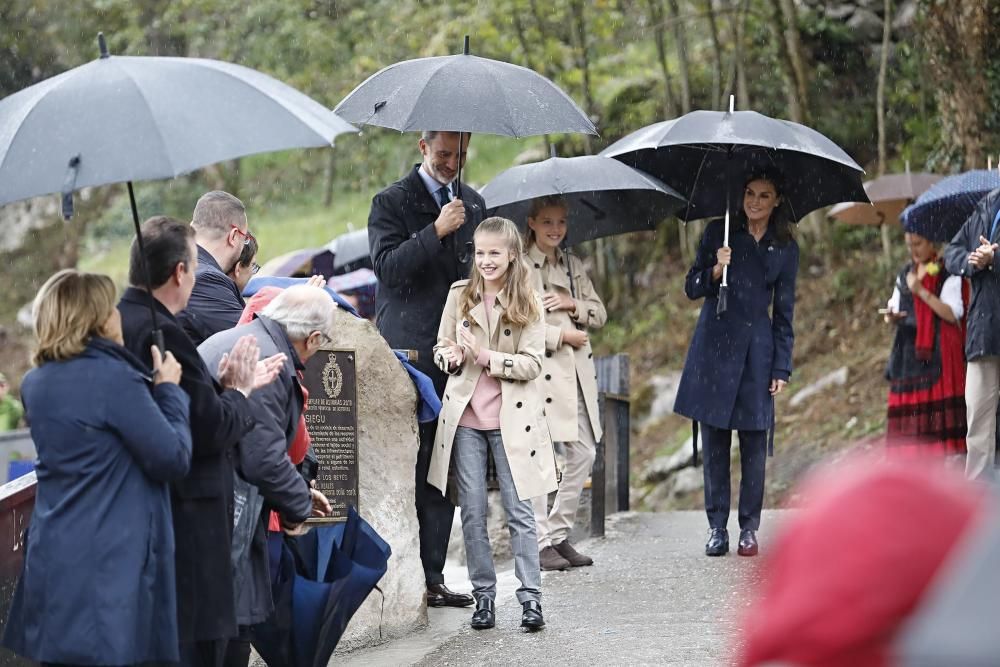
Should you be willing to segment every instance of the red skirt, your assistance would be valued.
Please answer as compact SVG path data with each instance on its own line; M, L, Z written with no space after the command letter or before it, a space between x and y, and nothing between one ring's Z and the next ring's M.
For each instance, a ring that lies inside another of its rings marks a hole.
M941 321L939 325L939 339L941 359L941 374L936 383L928 388L902 393L890 391L888 398L888 418L886 442L896 453L918 455L939 455L962 454L966 452L966 425L964 337L961 326Z

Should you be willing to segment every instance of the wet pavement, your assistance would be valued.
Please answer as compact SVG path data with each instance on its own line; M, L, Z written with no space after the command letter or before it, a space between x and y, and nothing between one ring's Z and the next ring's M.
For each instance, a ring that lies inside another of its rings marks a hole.
M750 603L749 589L756 578L756 559L736 557L735 551L723 558L707 558L702 554L707 531L703 512L677 512L660 514L627 513L610 516L606 538L579 543L580 550L595 558L595 566L568 571L543 573L543 605L547 626L542 632L528 633L520 629L520 608L513 595L518 583L509 568L499 576L496 629L476 632L467 627L471 609L431 609L429 628L386 645L334 656L333 665L404 665L535 664L574 665L636 664L710 666L730 664L739 617ZM764 552L782 512L765 512L760 540ZM469 590L463 571L445 572L456 589ZM729 533L733 550L738 533L734 514Z

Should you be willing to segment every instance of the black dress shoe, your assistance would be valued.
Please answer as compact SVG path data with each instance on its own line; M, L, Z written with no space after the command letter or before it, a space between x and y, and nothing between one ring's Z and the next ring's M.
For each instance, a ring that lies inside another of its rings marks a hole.
M523 603L523 609L521 626L530 631L536 631L542 629L545 625L540 603L534 600L530 600Z
M737 554L741 556L754 556L758 554L758 543L755 535L755 531L749 529L741 530Z
M495 608L493 600L483 595L477 602L475 611L472 617L470 625L474 629L479 630L495 628Z
M728 532L724 529L711 529L710 536L705 548L705 554L708 556L722 556L728 553L729 547Z
M456 593L450 590L443 584L429 584L427 587L427 603L429 607L466 607L474 604L475 600L471 595Z

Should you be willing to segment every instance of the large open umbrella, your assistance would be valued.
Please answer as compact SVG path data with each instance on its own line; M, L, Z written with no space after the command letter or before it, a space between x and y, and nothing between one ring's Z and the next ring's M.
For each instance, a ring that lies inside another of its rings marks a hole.
M979 201L992 190L1000 187L1000 174L995 170L973 170L942 179L918 197L916 201L904 210L901 217L904 229L936 242L946 242L951 240L974 210Z
M469 55L469 39L466 35L463 54L403 61L384 68L359 85L336 106L334 111L348 121L406 131L447 131L521 137L563 132L597 134L596 127L571 98L548 79L529 69L504 62ZM461 178L461 162L456 183Z
M368 233L367 228L348 232L338 236L328 243L326 247L333 255L332 271L335 276L364 268L369 269L373 268L370 257Z
M571 209L571 223L568 227L566 242L569 247L588 240L627 232L651 229L686 202L681 195L657 179L610 158L601 156L581 156L569 158L553 157L540 162L513 167L499 174L480 191L488 208L495 214L511 219L524 230L532 199L548 195L562 195Z
M844 202L837 204L829 210L828 215L846 224L859 225L881 225L896 222L906 207L913 202L924 192L944 177L940 175L922 172L912 173L908 172L898 174L887 174L863 183L864 189L871 203Z
M56 191L64 194L64 214L71 214L71 194L76 188L126 182L140 250L139 218L132 186L132 181L171 178L223 160L259 153L293 148L330 146L337 135L355 129L319 103L287 85L255 70L225 62L194 58L110 56L102 34L99 38L100 58L43 81L0 100L0 205ZM157 319L150 296L150 308L155 328Z
M784 177L783 202L797 221L813 210L843 201L869 201L861 182L862 168L832 141L813 129L793 122L776 119L751 111L734 111L731 97L729 112L695 110L679 118L654 124L636 131L608 147L600 154L613 157L655 176L688 197L688 205L677 212L680 218L687 220L722 216L726 217L724 243L728 245L730 210L739 207L739 193L730 186L764 165L779 167ZM726 311L728 271L724 270L718 303L719 314Z

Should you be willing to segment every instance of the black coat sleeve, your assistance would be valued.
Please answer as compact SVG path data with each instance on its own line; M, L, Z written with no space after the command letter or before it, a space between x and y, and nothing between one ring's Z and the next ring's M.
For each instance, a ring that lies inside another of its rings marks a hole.
M404 196L402 192L382 191L373 198L368 224L370 253L375 274L380 283L390 288L398 288L408 281L416 280L422 271L428 268L432 259L442 248L432 222L411 235L404 219Z
M239 447L239 467L244 479L258 488L268 505L280 512L287 521L298 523L311 516L312 500L308 484L296 469L287 455L288 439L286 434L289 409L288 404L292 391L289 378L283 375L269 385L251 393L250 402L257 416L257 426L241 440Z
M700 241L695 260L685 279L685 293L691 301L718 295L720 283L716 283L712 277L712 271L717 262L717 251L721 247L720 222L710 222L704 232Z
M224 390L212 377L193 343L178 326L163 327L165 347L173 353L183 370L181 386L191 399L191 426L194 457L211 456L235 446L242 436L253 428L254 419L249 401L238 391L230 389Z
M968 263L969 254L979 246L979 236L982 225L979 219L985 200L977 206L973 214L969 217L955 236L944 250L944 262L949 274L971 277L977 270L974 266Z
M782 267L774 286L772 313L772 333L774 348L772 367L772 379L789 380L792 369L792 352L794 341L793 319L794 313L796 279L799 265L799 247L793 240L787 251L789 255Z

